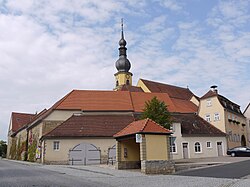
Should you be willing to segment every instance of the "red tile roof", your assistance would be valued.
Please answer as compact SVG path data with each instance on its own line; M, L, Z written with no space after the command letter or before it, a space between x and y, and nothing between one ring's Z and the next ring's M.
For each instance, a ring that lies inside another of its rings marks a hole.
M138 92L143 92L143 91L141 87L132 86L128 85L123 85L116 91L123 91Z
M226 134L215 127L211 124L209 123L199 116L195 114L173 114L172 117L172 119L174 122L181 123L181 130L182 136L206 136L204 137L213 136L226 136Z
M125 127L134 120L133 116L131 115L100 115L96 116L94 115L90 115L74 116L74 115L60 125L50 132L43 136L43 138L62 137L111 137L116 133Z
M11 132L15 132L19 129L30 123L34 118L36 114L34 114L22 113L12 112L11 119L12 125L12 129L9 129L13 131Z
M143 133L158 134L171 134L171 132L167 129L166 129L152 120L150 119L145 119L143 120L135 121L131 123L126 127L119 132L114 135L115 138L124 136L131 135L139 133Z
M121 92L113 91L98 91L78 90L73 90L62 102L55 107L55 109L77 109L85 111L132 111L133 109L130 99L130 93L126 91Z
M184 88L171 85L161 83L147 80L141 79L140 79L146 86L151 92L163 93L167 93L171 98L176 98L180 99L189 100L193 97L191 96L195 96L188 88Z
M190 101L173 98L170 98L167 93L150 93L140 92L118 91L96 91L78 90L74 90L63 99L60 103L56 105L53 109L66 109L66 110L70 109L88 111L127 111L142 112L144 108L146 102L150 100L154 97L162 101L167 105L170 112L197 112L197 107Z
M218 96L217 92L215 92L211 90L209 90L206 94L201 97L200 99L206 99L211 97Z
M198 106L197 106L192 102L188 100L177 99L175 98L171 98L172 101L175 107L175 111L171 111L171 112L186 113L194 113L198 111Z
M144 106L145 108L145 102L149 101L154 98L152 97L157 97L158 100L162 101L168 106L168 110L171 111L176 111L176 109L172 101L168 95L169 94L163 93L149 93L131 92L131 97L135 113L136 112L143 112Z

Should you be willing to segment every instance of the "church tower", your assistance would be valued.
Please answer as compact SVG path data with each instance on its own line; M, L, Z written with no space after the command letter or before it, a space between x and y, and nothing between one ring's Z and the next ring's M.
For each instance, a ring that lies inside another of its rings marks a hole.
M114 90L118 90L122 85L132 85L132 78L133 74L130 72L129 71L131 67L130 61L127 58L126 49L127 51L126 44L127 44L125 38L124 40L123 25L123 18L121 21L121 38L119 42L120 47L119 48L119 58L116 62L116 67L118 71L118 72L114 74L116 81L116 85Z

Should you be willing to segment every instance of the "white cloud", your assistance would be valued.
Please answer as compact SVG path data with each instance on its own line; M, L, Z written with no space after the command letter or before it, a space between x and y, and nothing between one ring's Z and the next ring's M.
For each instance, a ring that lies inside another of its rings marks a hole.
M182 6L181 6L180 2L173 0L161 0L159 1L163 4L162 5L169 9L173 11L178 11L182 10Z
M11 111L28 112L33 113L51 105L73 89L112 89L115 83L113 75L116 71L114 64L118 57L118 41L120 37L120 18L125 17L125 37L128 43L128 57L132 64L132 70L134 83L140 78L145 78L186 87L187 85L199 96L204 94L212 84L218 84L220 92L234 101L242 105L250 100L249 95L249 64L250 34L249 27L245 26L249 17L249 5L243 1L219 1L207 18L206 23L177 15L173 18L168 10L187 12L186 5L180 1L155 1L151 4L147 1L120 1L110 0L106 1L90 0L85 1L77 0L69 1L65 0L57 1L18 1L9 0L0 3L0 83L1 87L0 94L0 108L2 112L0 119L0 139L5 138Z

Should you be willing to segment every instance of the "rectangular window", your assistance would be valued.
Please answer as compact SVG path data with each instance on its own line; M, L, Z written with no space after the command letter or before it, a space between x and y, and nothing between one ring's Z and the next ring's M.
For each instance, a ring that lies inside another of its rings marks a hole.
M219 113L214 113L214 121L219 121L220 120L220 116Z
M212 105L211 99L207 99L207 107L213 106Z
M207 142L207 148L211 148L212 146L211 147L211 142Z
M174 143L173 142L170 146L170 152L172 153L176 153L177 152L176 149L176 144Z
M229 113L228 115L228 119L231 119L231 115Z
M53 150L59 150L59 141L54 141L53 144Z
M206 114L205 119L206 121L210 122L211 120L210 114Z

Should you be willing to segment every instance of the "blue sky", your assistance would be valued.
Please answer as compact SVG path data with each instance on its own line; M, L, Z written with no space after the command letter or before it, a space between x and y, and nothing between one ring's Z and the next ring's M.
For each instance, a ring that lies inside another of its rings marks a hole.
M189 88L197 95L201 96L206 93L211 85L217 84L219 93L240 105L243 111L250 100L250 78L249 74L250 68L250 0L221 1L213 0L154 0L150 1L136 0L121 1L111 0L102 1L96 0L64 0L52 1L46 0L34 1L30 0L24 1L0 0L0 97L0 139L6 139L11 111L34 113L50 106L73 89L92 89L109 90L114 88L115 83L113 75L116 71L114 64L118 57L118 42L120 38L120 19L124 17L125 37L127 41L128 57L132 65L131 71L133 75L133 82L135 86L139 78L147 79Z

